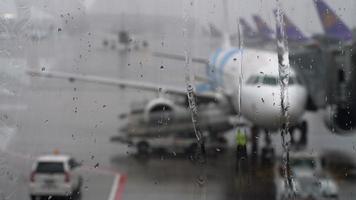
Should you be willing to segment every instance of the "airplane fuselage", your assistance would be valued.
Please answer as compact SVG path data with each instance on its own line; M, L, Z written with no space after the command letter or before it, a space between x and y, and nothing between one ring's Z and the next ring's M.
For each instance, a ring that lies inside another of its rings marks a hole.
M219 49L212 54L207 72L212 83L217 88L221 88L231 99L233 109L247 119L254 125L266 129L276 129L280 128L282 124L288 121L290 125L295 125L300 122L301 118L304 113L307 99L307 92L305 88L298 79L293 69L290 67L290 83L286 90L287 94L288 117L283 117L281 107L281 86L279 80L278 59L277 52L249 49L228 48L226 49Z

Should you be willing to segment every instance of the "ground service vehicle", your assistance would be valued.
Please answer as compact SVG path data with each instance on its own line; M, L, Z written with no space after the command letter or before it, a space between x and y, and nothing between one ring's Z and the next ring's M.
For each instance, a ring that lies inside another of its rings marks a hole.
M312 197L318 199L337 199L339 191L337 184L326 171L322 169L322 163L320 157L315 154L311 154L301 152L290 155L290 169L292 184L292 193L300 199L307 199ZM279 167L279 176L275 180L277 188L277 199L281 200L284 199L288 199L288 190L285 178L283 176L283 169L281 165Z
M82 179L78 171L80 164L76 162L73 158L67 155L46 155L38 157L38 158L33 165L32 170L30 177L29 189L31 198L33 200L51 196L67 197L70 199L74 196L80 193Z

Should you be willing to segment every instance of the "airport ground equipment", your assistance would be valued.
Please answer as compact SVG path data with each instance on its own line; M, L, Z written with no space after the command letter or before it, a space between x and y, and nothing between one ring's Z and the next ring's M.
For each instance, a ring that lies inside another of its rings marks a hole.
M291 185L286 184L286 177L285 173L284 164L280 163L276 165L275 170L275 180L274 180L276 187L276 199L281 200L288 199L289 195L292 195L298 199L305 199L309 197L313 197L316 199L337 199L339 192L338 186L335 180L324 170L322 166L321 157L316 153L311 154L308 152L303 152L293 153L293 151L290 155L288 173L290 173L291 179Z
M325 37L318 37L319 45L306 47L292 52L291 59L292 64L301 75L306 83L309 95L308 102L308 108L311 110L324 109L325 111L324 121L329 129L336 133L349 133L356 125L356 51L354 51L356 44L351 44L333 40Z
M198 147L197 141L194 133L189 132L187 133L176 134L172 134L161 136L134 136L126 134L112 137L110 141L123 143L136 148L138 155L149 155L156 152L167 153L173 155L181 154L190 155L194 155ZM225 138L221 137L217 139L213 139L209 136L205 136L205 150L208 155L216 155L225 151L227 144Z
M191 118L190 111L178 103L174 103L167 99L157 99L152 101L134 102L131 106L130 113L120 119L126 121L124 126L119 131L119 135L111 137L111 141L130 144L137 149L138 153L148 153L157 149L172 152L190 152L197 147L197 142L195 137L193 124ZM202 104L198 106L199 112L199 125L205 136L206 147L209 152L222 152L226 147L226 141L222 134L232 128L233 121L230 111L222 109L216 104Z

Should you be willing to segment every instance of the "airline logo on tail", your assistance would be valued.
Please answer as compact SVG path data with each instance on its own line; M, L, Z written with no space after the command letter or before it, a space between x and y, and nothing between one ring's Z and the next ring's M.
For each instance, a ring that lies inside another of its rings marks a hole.
M335 13L323 0L314 0L322 25L327 36L341 40L347 41L352 39L352 34L350 30L347 26Z
M291 41L301 42L305 42L309 40L309 38L305 36L295 24L285 15L283 15L284 29L286 35L288 40ZM276 23L277 29L277 38L281 37L281 35L279 23ZM274 13L277 18L277 10L274 10Z
M255 22L260 35L264 38L268 40L270 40L274 39L274 31L269 28L266 22L264 22L260 16L256 15L254 15L253 18Z
M331 14L328 12L324 12L320 14L322 14L322 22L326 28L331 28L337 24L337 20L336 16Z

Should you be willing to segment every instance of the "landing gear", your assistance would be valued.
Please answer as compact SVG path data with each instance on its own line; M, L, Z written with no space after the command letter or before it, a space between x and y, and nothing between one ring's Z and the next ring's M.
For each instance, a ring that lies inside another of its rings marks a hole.
M300 147L305 147L307 144L307 137L308 125L306 121L302 121L301 123L295 126L290 128L291 143L293 146Z
M262 166L263 165L267 165L272 164L275 158L275 151L272 145L272 142L270 133L266 130L264 139L265 145L261 150L260 161ZM256 127L252 127L251 130L251 146L251 161L252 167L256 167L258 162L259 144L259 137L260 131L261 130Z
M275 150L272 145L271 135L269 131L265 129L264 141L265 145L260 152L259 147L259 141L261 130L257 127L253 126L255 127L251 127L251 154L250 152L251 158L250 162L252 170L257 167L258 163L262 165L269 166L274 162L275 156ZM306 121L303 121L296 126L290 127L289 131L290 135L290 143L293 148L300 149L306 146L308 141L307 135L308 129L308 125Z
M185 151L185 154L189 156L189 157L194 156L194 155L197 151L198 145L197 143L195 143L191 144Z
M272 146L272 142L270 133L266 130L265 133L265 147L262 148L261 155L261 165L266 166L270 166L272 165L275 158L275 151L273 147Z
M251 127L251 163L253 168L255 168L257 166L258 156L258 152L259 146L258 142L259 134L260 129L257 127Z
M39 196L31 195L30 198L32 200L37 200L41 198Z

